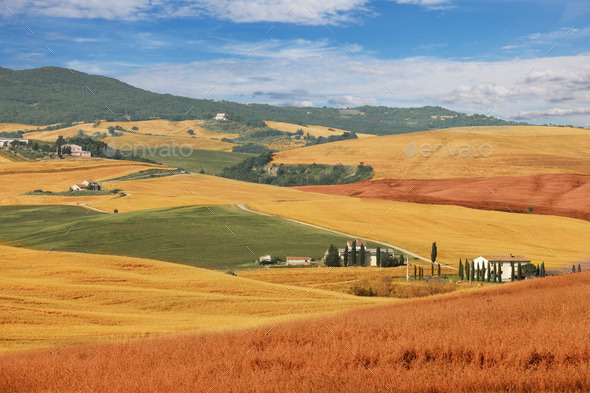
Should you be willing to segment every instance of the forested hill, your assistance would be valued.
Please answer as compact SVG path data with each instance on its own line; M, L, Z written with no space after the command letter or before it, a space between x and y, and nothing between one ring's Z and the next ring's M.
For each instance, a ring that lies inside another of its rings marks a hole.
M88 74L64 68L52 67L16 71L0 67L0 122L10 122L43 125L76 121L115 120L145 120L160 118L174 120L211 118L218 112L228 113L233 120L254 124L264 121L279 121L307 125L321 125L354 131L381 135L461 126L502 125L517 124L492 117L480 115L469 115L431 106L410 109L365 106L352 109L279 107L265 104L241 104L233 102L195 99L151 92L137 88L112 78Z

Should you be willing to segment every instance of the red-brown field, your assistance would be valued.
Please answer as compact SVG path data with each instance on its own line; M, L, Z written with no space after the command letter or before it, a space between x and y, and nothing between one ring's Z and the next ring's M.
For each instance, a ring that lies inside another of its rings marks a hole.
M98 344L15 353L0 357L0 391L39 392L128 392L149 391L172 392L488 392L581 392L590 390L590 273L579 273L499 286L478 291L404 302L352 312L342 315L299 321L246 331L151 339L113 344Z
M426 180L388 180L366 181L353 184L297 187L299 190L364 198L372 198L443 205L455 205L479 209L522 212L531 206L535 214L555 215L581 219L590 220L590 199L586 196L590 195L590 176L571 174L548 174L541 175L514 177L438 179Z

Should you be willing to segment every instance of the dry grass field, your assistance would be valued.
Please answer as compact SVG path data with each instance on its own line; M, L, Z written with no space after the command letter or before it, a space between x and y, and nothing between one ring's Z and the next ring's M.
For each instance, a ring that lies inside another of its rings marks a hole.
M333 268L325 267L298 269L292 268L273 269L273 274L268 274L268 271L261 269L254 269L237 272L238 276L247 278L276 284L293 285L309 289L314 288L340 292L349 293L352 285L361 284L366 281L376 281L383 278L397 278L406 277L406 266L392 268L364 267L347 267ZM426 277L430 277L431 269L431 265L421 261L411 263L424 267ZM457 271L453 269L442 268L441 274L449 274L456 275ZM410 273L411 280L408 284L413 285L413 272L414 268L412 265Z
M396 245L426 257L430 255L432 241L438 244L438 261L457 266L459 258L474 258L483 254L505 254L526 255L535 263L545 262L549 266L569 266L574 263L590 260L590 250L586 239L590 238L590 222L561 217L478 210L454 206L431 205L345 197L333 197L329 199L307 201L255 202L247 205L255 210L297 220Z
M5 132L18 131L23 130L21 131L30 130L35 130L43 127L40 127L35 125L31 125L16 123L0 123L0 132Z
M386 300L345 296L341 308L339 294L318 289L308 293L306 289L260 282L208 270L144 259L113 256L39 251L0 246L0 261L2 265L0 280L0 297L2 305L0 312L0 352L18 349L62 346L67 344L129 338L139 338L170 333L236 329L264 325L288 319L312 315L306 306L316 313L328 313L363 305L382 303Z
M99 209L110 211L117 209L121 212L133 211L163 207L198 205L217 205L243 203L258 201L282 201L327 199L332 197L321 194L310 193L279 187L243 182L212 176L197 174L185 174L151 179L128 181L118 181L103 183L106 188L120 188L128 194L126 197L88 204Z
M13 353L0 357L0 390L25 392L136 391L213 392L371 392L586 392L590 390L590 329L588 304L590 273L579 273L498 286L480 291L399 302L381 307L281 324L238 332L214 333L107 344L96 344L57 349Z
M161 166L137 162L107 160L67 159L65 160L56 160L32 162L9 162L0 164L0 204L5 205L30 204L75 204L92 200L111 199L112 195L84 197L19 195L27 192L39 189L56 192L67 191L71 185L81 182L86 179L91 179L97 181L121 176L152 168L159 168Z
M305 148L281 152L276 155L274 162L288 164L341 164L356 165L362 162L373 167L376 175L374 179L430 179L520 176L560 173L590 174L590 159L587 154L590 148L589 132L585 129L557 127L489 127L459 128L368 138L318 145ZM493 148L485 147L481 153L478 146L475 150L476 154L493 154L488 157L461 157L463 145L472 146L473 142L479 146L487 144ZM419 149L424 145L433 146L443 144L456 153L453 159L448 151L440 148L429 157L422 157ZM416 154L409 159L404 153L404 149L413 143L417 148Z
M308 133L313 136L318 137L327 137L335 135L339 136L346 132L350 132L345 130L328 127L320 126L304 126L295 124L280 122L266 121L267 126L271 128L287 132L295 133L299 129L303 130L305 135ZM376 135L361 133L357 133L358 139L370 137L374 137Z
M177 122L166 120L150 120L148 121L124 122L102 122L96 127L91 123L77 125L52 131L34 132L25 133L23 137L37 140L54 142L60 136L67 137L76 136L81 129L86 135L91 135L97 132L108 134L108 127L119 125L129 131L118 137L108 136L102 141L119 147L124 144L133 146L142 145L153 147L160 146L185 145L200 149L223 151L231 151L234 144L220 141L223 137L231 138L237 136L233 134L217 133L201 128L202 121L192 120ZM194 135L187 134L188 129L193 129ZM132 130L135 126L138 130Z

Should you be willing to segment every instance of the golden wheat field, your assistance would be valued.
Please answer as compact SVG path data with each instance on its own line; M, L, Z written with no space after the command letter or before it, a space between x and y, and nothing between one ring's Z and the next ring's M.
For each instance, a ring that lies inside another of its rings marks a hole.
M55 196L21 195L24 193L40 189L55 192L67 191L69 187L88 179L99 181L122 176L151 168L160 168L162 166L137 162L93 159L67 159L63 160L53 160L30 162L9 162L0 164L0 204L5 205L28 204L76 204L92 200L113 198L113 195L83 197Z
M145 145L150 147L161 146L184 145L199 149L226 151L231 151L234 144L220 141L223 137L231 138L236 136L235 134L217 133L201 128L202 121L192 120L177 122L166 120L149 120L147 121L123 122L108 122L104 121L95 127L93 123L80 124L57 130L25 133L23 137L35 140L54 142L59 136L70 137L78 135L80 129L89 136L95 133L106 133L107 137L103 139L108 144L118 148L122 145L129 145L125 149L129 146ZM127 130L123 135L115 137L108 135L108 129L110 127L120 126ZM194 135L187 134L189 129L194 130ZM138 130L133 130L134 126Z
M17 123L0 123L0 132L5 132L18 131L23 130L21 131L30 130L35 130L43 127L35 126L37 125L32 125Z
M564 266L589 260L590 254L587 240L590 236L590 223L586 221L554 216L547 216L486 211L453 206L431 205L345 197L336 197L328 199L303 201L261 202L248 203L248 206L258 211L283 217L298 220L362 237L366 237L396 245L426 257L430 256L432 242L437 242L439 262L457 266L459 259L472 258L486 254L504 254L526 255L535 263L545 262L549 266Z
M271 330L267 327L234 332L200 334L118 343L80 345L75 347L17 352L0 357L0 390L26 392L137 391L196 392L377 392L433 392L444 393L467 392L586 392L590 390L590 313L587 302L590 272L505 284L486 289L400 302L340 314L277 324Z
M0 296L2 307L0 314L0 351L48 346L52 347L75 343L128 338L138 338L170 333L236 329L255 326L311 315L306 307L310 307L315 314L336 312L363 305L383 303L384 300L344 296L341 308L340 294L316 289L308 293L308 289L260 282L203 269L145 259L100 255L37 251L0 245L0 261L2 265L0 280Z
M374 168L377 179L427 179L516 176L556 173L567 173L590 174L590 159L587 153L590 148L590 140L587 130L576 128L556 127L514 126L512 127L490 127L456 128L351 140L319 145L277 153L274 159L274 163L293 164L341 164L357 165L361 162ZM467 154L480 156L461 157ZM454 158L449 157L454 151Z
M279 201L306 200L332 198L322 194L310 193L279 187L237 181L213 176L198 174L185 174L158 178L128 181L117 181L104 183L105 187L122 189L127 195L126 197L93 203L89 205L105 211L117 209L121 212L176 206L236 204L264 200Z
M309 125L305 126L295 124L280 122L266 121L267 126L271 128L287 132L295 133L299 129L303 130L305 135L308 133L313 136L318 137L327 137L335 135L339 136L343 134L342 133L350 131L329 127ZM374 135L362 133L357 133L358 139L370 137L374 137Z

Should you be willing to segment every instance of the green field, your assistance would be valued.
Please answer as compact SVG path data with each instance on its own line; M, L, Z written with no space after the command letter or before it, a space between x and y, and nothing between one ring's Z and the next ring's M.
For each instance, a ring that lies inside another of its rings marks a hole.
M171 168L181 168L192 173L199 173L202 169L206 174L215 175L221 173L224 168L233 166L242 162L246 159L253 156L252 154L224 152L198 149L194 149L189 157L178 156L174 157L166 157L167 153L162 155L166 156L162 158L159 153L161 149L158 149L154 155L145 155L141 158L147 158L162 164L166 165Z
M234 269L255 267L254 261L257 257L268 254L279 257L284 260L286 256L307 256L319 261L330 244L343 247L346 237L277 218L263 216L245 212L234 206L194 207L169 208L117 214L106 214L89 211L82 208L67 206L13 206L0 208L0 241L13 245L18 245L43 250L55 250L143 257L215 269Z

